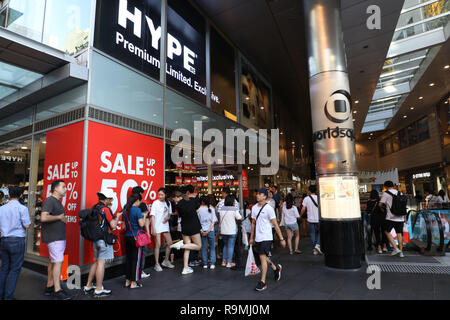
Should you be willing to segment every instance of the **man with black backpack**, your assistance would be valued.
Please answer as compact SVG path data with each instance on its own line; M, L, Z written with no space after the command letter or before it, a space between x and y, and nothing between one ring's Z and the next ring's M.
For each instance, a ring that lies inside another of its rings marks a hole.
M319 219L319 211L318 198L316 194L317 190L316 185L310 185L309 187L310 195L304 198L302 205L303 205L300 215L303 216L306 210L312 246L314 255L322 254L320 247Z
M104 235L103 239L93 241L94 255L95 262L91 267L86 285L83 289L84 293L87 294L93 292L93 298L99 298L108 296L111 294L111 290L104 289L102 284L104 276L106 262L114 259L113 243L116 239L112 232L116 228L122 212L118 213L117 217L114 216L110 208L114 197L113 191L109 189L105 189L104 191L97 193L99 201L92 209L92 214L97 215L100 228ZM94 275L96 279L96 287L94 287L93 283Z
M388 190L384 192L379 202L379 205L383 212L386 212L386 218L384 227L384 231L386 235L389 242L390 242L394 249L390 256L394 256L398 254L402 259L404 256L402 251L403 247L403 228L406 214L407 214L406 206L407 204L407 198L395 189L392 181L384 181L384 187ZM398 237L398 248L391 233L391 229L394 229Z

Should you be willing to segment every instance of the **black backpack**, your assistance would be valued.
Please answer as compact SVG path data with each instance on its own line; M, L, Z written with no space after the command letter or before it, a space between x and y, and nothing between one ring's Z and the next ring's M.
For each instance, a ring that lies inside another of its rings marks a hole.
M403 216L407 215L407 208L408 198L400 192L396 195L388 191L385 192L392 196L392 207L390 208L391 214L399 216Z
M79 225L81 234L86 240L94 242L100 240L105 240L105 232L107 232L106 220L101 212L102 206L98 204L91 209L87 209L80 211L79 216L80 220ZM102 218L99 224L99 216Z

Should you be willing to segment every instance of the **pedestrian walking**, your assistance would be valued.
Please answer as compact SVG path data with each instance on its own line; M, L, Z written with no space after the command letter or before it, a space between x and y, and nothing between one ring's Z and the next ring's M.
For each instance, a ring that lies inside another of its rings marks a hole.
M283 237L277 222L275 211L271 206L267 204L268 191L264 188L258 189L256 194L257 204L252 207L252 230L249 243L251 245L255 244L255 251L259 256L261 267L261 279L254 290L261 291L267 289L266 280L267 271L269 264L274 272L274 277L276 281L280 281L282 268L281 264L274 264L270 259L271 253L270 251L273 240L272 229L272 223L281 241L281 245L284 249L286 242Z
M300 240L299 227L297 221L300 217L297 207L294 204L294 198L292 194L288 194L286 198L286 202L282 205L282 217L284 217L285 227L287 234L287 241L289 250L291 256L294 252L300 254L303 252L298 249ZM292 239L295 235L295 240L294 251L292 245Z
M322 254L320 247L319 217L319 211L318 198L316 194L317 186L312 184L309 188L310 195L304 198L303 203L303 207L301 211L302 216L306 211L307 215L307 220L309 225L309 229L313 251L314 255Z

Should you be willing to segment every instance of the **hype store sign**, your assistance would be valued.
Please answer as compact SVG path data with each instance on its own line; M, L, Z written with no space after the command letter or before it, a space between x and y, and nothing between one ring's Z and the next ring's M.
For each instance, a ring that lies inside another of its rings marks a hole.
M125 205L133 187L140 186L144 189L143 200L146 204L151 204L157 197L157 190L163 186L164 164L163 160L164 140L97 123L89 122L88 134L87 172L86 191L86 209L94 206L98 200L96 193L106 189L111 189L115 195L111 209L115 215L122 210ZM120 240L114 247L115 257L125 255L125 224L121 220L115 232ZM85 240L84 249L84 263L91 263L93 259L93 251L91 242Z

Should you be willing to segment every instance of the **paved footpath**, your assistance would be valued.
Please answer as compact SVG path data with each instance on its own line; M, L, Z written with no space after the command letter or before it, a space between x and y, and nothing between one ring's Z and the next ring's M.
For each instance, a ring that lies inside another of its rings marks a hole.
M196 266L194 274L181 276L181 259L175 261L176 268L172 270L165 269L161 272L157 272L150 268L145 269L152 274L150 278L142 280L143 288L135 290L123 289L124 278L120 277L105 281L104 287L113 291L112 296L102 299L109 300L181 300L185 299L194 300L289 300L293 299L302 300L329 300L342 299L360 300L435 299L450 299L450 275L397 273L381 272L381 290L368 290L367 285L367 280L370 275L366 273L367 264L363 263L361 269L354 271L346 271L331 269L324 266L323 256L314 256L310 250L308 238L302 241L301 248L305 253L298 255L288 255L288 249L274 249L274 261L283 265L282 278L278 283L273 280L273 274L270 270L267 277L268 290L258 293L254 289L259 278L258 276L244 277L244 271L235 271L227 269L218 265L215 270L205 269ZM45 276L24 268L21 273L15 296L19 300L44 300L49 298L42 295L46 280ZM67 291L78 300L94 299L90 296L86 296L78 290ZM385 257L395 259L401 259L396 257Z

